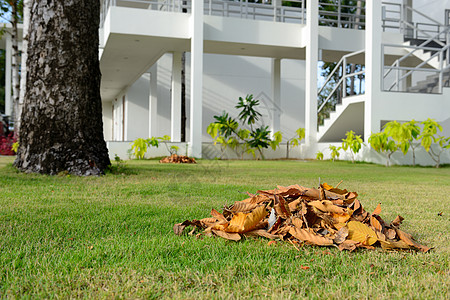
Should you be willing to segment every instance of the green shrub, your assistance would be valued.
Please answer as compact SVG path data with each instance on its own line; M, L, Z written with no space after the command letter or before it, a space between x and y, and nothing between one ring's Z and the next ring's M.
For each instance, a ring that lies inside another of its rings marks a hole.
M363 141L360 135L356 135L354 134L356 133L351 130L346 133L346 138L342 140L342 149L345 151L349 150L350 154L351 154L352 162L353 164L355 161L355 156L359 151L361 148Z

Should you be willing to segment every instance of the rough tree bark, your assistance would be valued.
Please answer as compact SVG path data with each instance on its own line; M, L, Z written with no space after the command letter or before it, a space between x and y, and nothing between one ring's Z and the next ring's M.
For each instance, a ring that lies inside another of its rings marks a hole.
M98 55L98 32L100 9L100 2L96 0L32 0L31 4L28 49L26 89L19 139L19 146L15 166L22 171L49 174L53 175L66 171L71 174L84 176L101 174L110 163L103 133L102 114L100 92L100 73Z

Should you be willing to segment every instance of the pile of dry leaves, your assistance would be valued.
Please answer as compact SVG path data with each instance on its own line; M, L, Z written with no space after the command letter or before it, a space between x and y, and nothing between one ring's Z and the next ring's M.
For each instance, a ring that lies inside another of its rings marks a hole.
M160 163L196 163L195 159L187 156L177 155L178 154L173 154L170 156L168 156L160 160Z
M381 209L380 203L372 213L365 211L357 197L357 193L333 187L325 183L318 189L294 185L286 187L279 186L273 190L258 191L257 194L249 194L249 198L224 208L222 213L212 209L211 217L198 220L186 221L174 225L174 232L180 236L187 226L194 226L191 235L197 229L205 229L197 235L214 235L227 239L237 241L243 237L252 236L257 236L288 241L297 248L296 244L308 244L320 246L335 246L342 250L348 250L352 251L359 247L373 249L378 245L385 249L417 249L426 253L430 248L414 241L411 235L399 229L403 218L398 215L392 223L387 223L380 217Z

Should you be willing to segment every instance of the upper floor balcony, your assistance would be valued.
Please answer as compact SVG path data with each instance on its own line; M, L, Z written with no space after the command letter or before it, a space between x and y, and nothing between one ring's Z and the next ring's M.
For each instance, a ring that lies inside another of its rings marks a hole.
M204 0L204 15L268 21L301 24L306 24L306 0L292 0L288 1L280 0ZM365 22L365 0L359 1L357 5L343 5L340 0L331 2L319 1L319 25L344 28L359 29L363 29ZM192 0L102 0L101 26L102 26L109 8L112 6L132 8L166 12L184 13L189 14L191 13Z

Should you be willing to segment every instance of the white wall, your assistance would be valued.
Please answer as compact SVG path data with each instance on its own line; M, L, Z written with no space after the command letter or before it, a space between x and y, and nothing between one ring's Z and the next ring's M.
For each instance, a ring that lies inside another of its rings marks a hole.
M138 138L144 138L148 137L149 125L149 107L150 77L148 73L146 73L140 78L128 89L126 98L127 106L128 113L127 114L128 118L125 118L127 126L126 140L134 140Z
M107 141L112 140L113 136L112 135L112 113L113 115L112 108L112 103L110 102L102 102L102 117L103 125L104 139Z
M272 93L271 82L271 58L244 57L224 55L206 54L204 58L203 141L208 142L212 141L211 137L206 133L206 127L214 120L213 115L221 115L223 111L227 111L231 117L237 117L239 111L234 108L239 98L251 94L256 96L263 91L267 96L260 97L260 112L264 115L260 124L269 125L271 110L273 106L270 98ZM296 129L304 126L304 61L286 59L281 62L281 108L283 113L281 119L281 130L288 137L294 135ZM130 141L140 137L144 138L148 137L148 121L149 75L146 73L127 90L125 108L125 140ZM157 110L157 136L170 135L171 121L171 80L172 54L165 54L157 62L158 99ZM114 140L122 140L122 94L114 102ZM190 53L186 53L186 74L187 128L186 133L189 138L190 70Z

